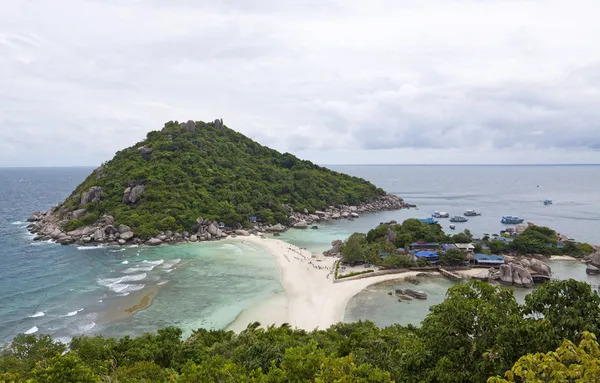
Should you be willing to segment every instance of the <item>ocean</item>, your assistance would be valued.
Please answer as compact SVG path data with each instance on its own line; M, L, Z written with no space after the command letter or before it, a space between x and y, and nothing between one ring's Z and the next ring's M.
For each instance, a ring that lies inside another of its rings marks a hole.
M270 255L247 244L217 242L157 247L93 248L33 242L25 227L27 218L33 210L43 210L63 200L93 169L89 168L0 168L0 344L8 341L18 333L48 333L64 341L79 334L134 335L171 325L183 328L186 334L199 327L224 328L243 310L283 291L277 276L276 264ZM456 232L467 228L477 235L497 232L505 226L500 223L501 215L518 215L527 221L549 226L578 240L596 243L600 227L600 166L330 166L335 170L364 178L418 206L416 209L370 214L353 221L340 221L320 225L318 230L289 230L280 238L318 254L329 248L332 240L345 238L355 231L365 232L384 221L429 216L433 210L447 211L452 215L462 214L466 209L476 209L484 214L457 225ZM344 321L369 319L380 325L395 323L418 323L425 315L430 305L441 301L451 283L442 279L424 280L419 288L429 293L430 298L425 302L398 303L386 294L398 284L390 283L370 287L357 295L348 304ZM581 264L570 262L553 262L552 267L558 277L572 277L600 284L600 277L586 275ZM132 315L127 313L144 301L148 307ZM543 206L543 199L553 199L554 205ZM521 300L526 291L519 290L515 292ZM447 221L441 220L442 225L449 230Z

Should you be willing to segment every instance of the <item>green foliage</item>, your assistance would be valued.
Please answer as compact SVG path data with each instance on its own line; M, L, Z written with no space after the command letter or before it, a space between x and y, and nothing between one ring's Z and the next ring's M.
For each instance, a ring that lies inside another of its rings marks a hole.
M451 249L441 254L440 253L439 262L440 265L449 266L457 266L464 265L465 259L465 253L457 249Z
M497 239L493 239L489 244L490 250L492 254L499 254L503 253L507 250L508 246L505 242Z
M483 250L482 244L480 243L475 243L474 246L474 250L475 254L481 253Z
M410 256L406 254L400 254L396 255L392 255L387 257L380 262L382 267L387 269L402 268L408 268L416 266L416 264Z
M490 378L487 383L532 382L563 383L596 383L600 381L600 348L594 334L589 332L583 332L581 341L577 347L571 340L564 340L561 346L555 351L545 353L529 354L521 357L511 370L504 373L507 379L503 379L499 376Z
M459 233L452 236L452 241L455 243L470 243L471 241L471 239L467 234L463 233Z
M365 234L359 233L353 233L348 239L342 246L340 250L341 257L343 262L352 265L354 265L365 261L365 252L363 247L367 242Z
M49 336L19 335L0 354L0 382L122 382L126 383L141 382L240 382L244 383L331 382L400 382L478 383L488 381L494 383L523 382L598 382L600 353L596 339L600 330L600 298L585 282L570 281L548 282L528 296L524 305L519 305L511 290L479 282L457 284L448 290L445 301L431 308L421 327L394 325L380 329L370 322L339 323L328 329L309 332L292 328L288 325L264 328L254 322L237 335L230 331L198 329L187 339L182 340L180 329L168 328L134 338L126 337L118 340L99 336L74 338L67 349L65 345L53 343Z
M262 222L287 224L289 219L284 205L289 205L297 211L307 210L311 212L324 209L330 205L359 205L385 193L363 179L342 174L300 159L288 153L283 154L263 146L226 127L218 128L211 123L196 122L196 133L184 132L176 121L167 122L163 130L150 132L145 140L119 152L78 186L61 205L69 211L80 208L81 195L94 185L103 189L101 200L86 204L87 216L67 222L64 228L71 230L92 223L100 216L106 214L114 216L117 224L125 224L133 228L138 237L149 237L161 230L188 230L195 224L197 217L233 224L249 225L249 216L256 216ZM135 204L122 203L124 191L129 185L145 185L145 191ZM143 147L151 148L152 154L143 155L137 150Z
M374 270L370 269L366 270L357 272L353 272L351 273L338 276L338 279L340 279L352 277L354 276L366 274L374 272Z

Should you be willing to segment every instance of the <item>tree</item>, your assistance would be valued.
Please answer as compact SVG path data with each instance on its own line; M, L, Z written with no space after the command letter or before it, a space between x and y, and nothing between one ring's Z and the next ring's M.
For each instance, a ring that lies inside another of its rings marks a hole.
M362 246L366 244L366 236L361 233L353 233L343 245L340 251L342 257L342 261L352 265L366 261L364 253Z
M583 332L581 341L577 346L569 340L564 340L561 346L555 351L545 353L529 354L520 358L511 369L505 373L506 380L498 376L488 379L488 383L531 382L562 383L596 383L600 381L600 349L594 334L589 332Z
M493 254L497 254L504 253L507 249L507 244L503 241L497 239L493 239L489 244L490 250Z
M485 381L489 376L501 373L510 367L518 358L529 339L521 333L524 321L520 308L511 290L493 286L482 282L474 281L469 283L456 285L449 289L444 302L430 308L430 313L423 322L419 334L424 338L427 358L435 364L429 370L427 378L419 381L458 383L472 382L477 383Z
M535 318L539 318L538 324L543 327L539 332L539 340L545 341L545 347L551 349L556 347L564 339L577 340L582 331L588 331L600 335L600 297L596 291L592 291L591 286L586 283L570 279L561 281L553 281L545 283L525 297L524 313Z
M465 233L459 233L452 236L452 241L455 243L469 243L473 240Z
M477 254L482 252L483 250L482 244L480 243L475 243L474 246L474 252Z
M456 266L463 265L465 260L465 253L457 249L451 249L441 254L439 261L440 265L449 266Z

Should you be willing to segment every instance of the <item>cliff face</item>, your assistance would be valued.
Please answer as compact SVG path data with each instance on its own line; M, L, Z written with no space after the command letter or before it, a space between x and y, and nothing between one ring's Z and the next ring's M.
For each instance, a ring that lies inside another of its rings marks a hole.
M30 218L32 231L39 234L39 239L48 237L63 243L84 243L97 242L124 243L145 240L152 237L161 241L198 240L220 238L223 234L223 227L237 229L253 226L255 222L262 228L286 227L292 225L299 227L323 219L354 218L361 212L401 208L405 206L402 200L394 196L387 196L384 191L362 179L335 172L300 159L288 153L281 153L263 146L228 128L218 119L211 123L189 121L185 123L168 122L161 131L151 131L145 140L131 147L118 152L113 159L105 163L89 175L64 202L46 212L35 212Z

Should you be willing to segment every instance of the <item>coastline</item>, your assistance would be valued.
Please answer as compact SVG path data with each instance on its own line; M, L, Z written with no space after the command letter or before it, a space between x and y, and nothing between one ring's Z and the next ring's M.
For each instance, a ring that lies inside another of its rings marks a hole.
M228 239L226 241L248 242L261 247L273 255L276 261L281 283L285 290L285 294L279 294L243 311L226 329L238 332L244 330L249 323L258 322L263 326L289 324L293 327L310 331L316 329L325 329L343 320L347 304L351 298L367 287L371 285L390 280L401 280L422 273L422 271L410 271L336 283L333 282L333 269L336 258L331 258L320 256L313 258L311 253L281 240L254 236ZM473 276L481 271L477 269L457 271L461 276Z

